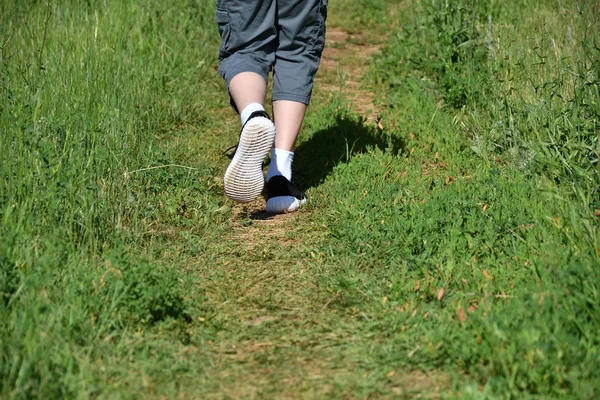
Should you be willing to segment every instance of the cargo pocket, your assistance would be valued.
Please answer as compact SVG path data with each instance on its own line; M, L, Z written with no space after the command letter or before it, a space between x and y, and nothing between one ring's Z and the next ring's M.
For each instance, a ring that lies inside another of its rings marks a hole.
M220 61L226 58L230 55L229 46L231 34L229 19L229 14L227 10L219 9L217 7L216 14L216 22L218 26L218 30L221 37L221 44L219 50L219 61Z
M328 0L319 0L318 11L318 24L317 37L315 41L315 45L314 49L318 52L319 56L323 50L325 43L326 24Z

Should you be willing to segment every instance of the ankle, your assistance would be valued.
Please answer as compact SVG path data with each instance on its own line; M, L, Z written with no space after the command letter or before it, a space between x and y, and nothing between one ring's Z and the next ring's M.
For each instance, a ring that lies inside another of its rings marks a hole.
M265 111L264 106L259 103L249 103L240 113L240 117L242 125L244 125L252 113L256 112L257 111Z
M292 177L292 165L294 154L294 152L288 151L281 149L277 148L273 148L272 152L271 161L267 172L266 179L268 181L274 176L283 176L287 179L291 181Z

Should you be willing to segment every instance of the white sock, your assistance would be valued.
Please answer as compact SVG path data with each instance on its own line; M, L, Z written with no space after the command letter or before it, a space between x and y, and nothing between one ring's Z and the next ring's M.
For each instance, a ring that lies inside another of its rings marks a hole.
M272 152L271 161L267 173L266 178L267 182L271 177L279 175L283 176L291 181L292 177L292 165L294 154L294 152L287 151L281 149L273 148Z
M251 103L248 105L242 110L240 114L241 120L242 125L244 125L252 113L258 111L265 111L264 106L258 103Z

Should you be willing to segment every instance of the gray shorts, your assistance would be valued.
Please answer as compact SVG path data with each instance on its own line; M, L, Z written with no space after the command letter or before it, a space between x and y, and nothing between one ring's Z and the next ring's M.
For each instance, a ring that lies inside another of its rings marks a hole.
M273 100L290 100L308 104L311 96L314 78L318 68L325 41L325 24L327 13L327 0L217 0L216 20L222 40L219 52L219 72L224 79L228 89L232 78L242 72L254 72L260 74L268 83L268 73L273 70Z

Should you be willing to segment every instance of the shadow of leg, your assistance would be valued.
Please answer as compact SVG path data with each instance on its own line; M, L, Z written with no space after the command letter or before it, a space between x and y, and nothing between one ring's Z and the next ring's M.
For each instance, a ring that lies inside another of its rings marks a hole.
M405 149L405 142L399 137L387 134L376 128L365 124L365 120L361 117L345 116L338 115L334 124L327 128L316 132L307 141L303 142L296 148L294 160L294 177L303 189L307 189L317 186L323 182L337 164L349 162L353 155L363 153L369 148L377 147L382 150L387 149L395 154Z

